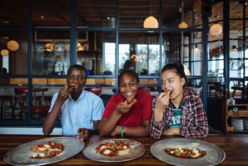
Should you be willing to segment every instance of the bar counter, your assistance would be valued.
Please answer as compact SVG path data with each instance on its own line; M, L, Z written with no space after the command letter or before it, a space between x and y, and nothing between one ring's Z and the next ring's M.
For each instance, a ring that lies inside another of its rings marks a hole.
M213 144L219 147L225 151L226 157L224 161L220 165L231 165L235 166L242 165L248 165L248 134L233 134L231 135L209 135L208 137L199 139L200 140L208 142ZM126 166L143 165L151 166L170 165L161 161L156 158L151 154L150 149L151 145L157 141L165 139L178 138L183 138L179 136L165 136L157 140L155 140L149 137L124 137L127 139L135 140L141 143L145 146L145 154L139 158L134 160L125 162L117 163L107 163L94 161L84 157L83 153L81 152L74 156L66 160L51 164L49 165L60 165L67 166L80 165L84 166L101 165L128 165ZM41 139L49 138L54 137L61 137L61 135L57 136L31 135L0 135L0 165L10 165L5 162L3 158L6 153L13 148L25 143ZM120 137L106 137L92 136L89 140L85 141L85 147L99 140L111 139L116 138L122 138Z

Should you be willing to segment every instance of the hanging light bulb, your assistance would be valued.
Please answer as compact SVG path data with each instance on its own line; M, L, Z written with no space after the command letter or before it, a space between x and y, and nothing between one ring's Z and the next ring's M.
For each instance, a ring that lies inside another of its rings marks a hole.
M198 50L199 49L198 45L195 45L195 50Z
M186 22L182 21L178 26L180 28L188 28L188 26Z
M180 28L186 28L184 29L188 28L188 26L186 22L184 20L184 4L182 0L182 6L179 10L180 13L181 11L182 15L182 22L177 26Z
M220 35L222 32L222 26L218 23L216 23L211 26L209 31L211 35L216 36Z
M4 56L8 56L9 54L9 50L5 49L2 49L1 51L1 55Z
M16 51L20 48L19 47L18 41L17 43L15 40L10 40L7 44L7 48L12 51Z
M233 44L232 48L235 52L237 49L238 48L234 45Z
M156 18L152 16L150 16L146 18L143 23L143 27L146 28L158 28L158 22Z

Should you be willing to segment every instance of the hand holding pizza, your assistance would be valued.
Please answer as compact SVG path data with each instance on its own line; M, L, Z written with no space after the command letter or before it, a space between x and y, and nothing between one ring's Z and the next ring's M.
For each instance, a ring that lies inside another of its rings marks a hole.
M58 94L57 100L62 103L64 103L64 101L68 99L70 94L71 94L74 88L72 87L68 87L66 84L65 87L60 90Z
M120 102L117 106L115 110L120 114L123 114L128 112L132 107L134 103L133 101L133 103L129 103L125 101L126 102Z
M166 108L167 108L167 107L169 104L169 93L163 92L161 92L158 97L156 103L155 108L157 109L155 110L162 111Z
M88 139L90 136L90 131L88 129L84 128L80 128L78 129L77 138L83 141ZM79 138L82 136L83 134L83 138Z

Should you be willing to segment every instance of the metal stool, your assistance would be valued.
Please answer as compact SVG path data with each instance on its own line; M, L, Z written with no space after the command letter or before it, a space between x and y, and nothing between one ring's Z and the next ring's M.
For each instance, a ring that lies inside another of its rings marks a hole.
M13 106L12 96L10 95L2 95L0 96L1 104L1 120L4 121L5 119L5 109L9 109L10 108L12 109L11 118L11 119L15 119L14 104ZM10 106L5 106L5 102L8 101L10 102Z

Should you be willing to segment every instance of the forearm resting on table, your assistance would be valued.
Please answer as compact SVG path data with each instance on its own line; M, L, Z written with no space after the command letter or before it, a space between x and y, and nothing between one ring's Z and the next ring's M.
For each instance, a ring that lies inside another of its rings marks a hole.
M136 127L126 127L126 130L125 135L128 136L148 136L149 134L148 127L144 126L138 126ZM121 135L121 130L120 133Z
M102 120L99 126L99 135L102 136L106 136L108 135L115 129L116 125L119 120L121 116L122 115L115 112L117 111L114 111L110 116L108 119L102 119Z

